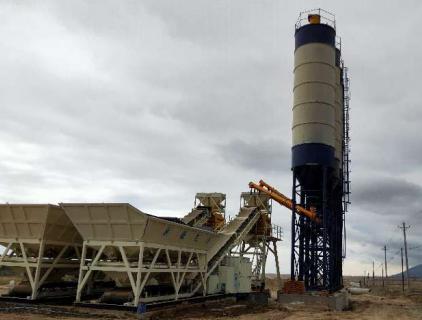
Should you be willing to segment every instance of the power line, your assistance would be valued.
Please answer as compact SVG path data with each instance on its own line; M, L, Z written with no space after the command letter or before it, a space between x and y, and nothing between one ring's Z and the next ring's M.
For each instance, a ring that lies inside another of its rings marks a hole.
M390 262L396 258L400 253L400 249L398 250L392 255L391 256L388 261L389 262Z
M422 248L422 245L419 245L417 246L410 247L407 249L411 250L415 249Z
M388 240L382 249L384 252L384 261L379 264L375 265L375 261L373 261L372 265L372 276L374 279L375 272L382 268L385 272L385 277L387 280L388 274L388 265L396 258L401 256L401 252L404 251L405 256L406 268L406 273L407 283L409 287L409 267L408 254L408 250L413 250L417 249L422 248L422 244L420 245L409 247L407 245L407 230L411 227L404 222L397 227L403 230L403 235L404 249L403 251L403 247L399 249L393 253L390 252L391 248L396 246L392 245L393 238L394 236L390 236ZM370 274L368 271L367 277L369 282ZM388 248L390 253L387 258L387 252ZM404 279L404 273L402 272L403 277ZM397 233L394 234L397 235ZM399 239L394 239L395 240Z

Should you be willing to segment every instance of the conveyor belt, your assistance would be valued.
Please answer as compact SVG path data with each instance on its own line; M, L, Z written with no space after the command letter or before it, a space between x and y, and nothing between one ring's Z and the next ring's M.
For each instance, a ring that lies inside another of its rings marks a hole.
M260 211L254 207L247 208L242 206L238 215L232 220L219 232L216 240L212 246L208 251L207 258L208 256L208 273L211 273L229 251L233 247L239 243L249 232L256 223L260 216Z
M204 225L208 220L210 216L210 211L205 208L193 208L192 211L182 218L182 221L186 224L193 227L200 227Z

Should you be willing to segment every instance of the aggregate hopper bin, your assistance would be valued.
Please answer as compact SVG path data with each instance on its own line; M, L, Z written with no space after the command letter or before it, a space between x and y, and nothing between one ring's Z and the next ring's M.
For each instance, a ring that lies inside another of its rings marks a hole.
M0 244L6 248L0 258L0 266L10 268L22 276L22 280L12 287L8 295L29 298L33 300L40 298L75 295L79 264L79 258L82 246L82 239L64 212L59 206L47 204L0 204Z
M61 203L62 207L83 238L83 247L81 259L81 264L76 301L80 303L82 294L89 290L90 284L97 277L105 276L115 281L116 287L111 290L105 291L100 302L124 303L128 305L136 305L140 302L148 302L175 299L192 296L194 288L198 287L198 282L205 282L205 274L207 270L207 250L217 237L216 233L146 214L127 203L97 203L81 204ZM87 255L87 249L95 250L92 256Z

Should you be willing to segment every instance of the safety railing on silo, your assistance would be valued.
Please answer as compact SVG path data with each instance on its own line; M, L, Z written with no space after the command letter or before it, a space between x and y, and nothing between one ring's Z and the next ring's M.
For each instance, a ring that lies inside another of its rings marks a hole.
M299 16L296 22L295 27L297 29L309 23L308 19L309 15L316 15L320 16L320 23L328 25L336 29L336 24L335 15L323 9L319 8L315 9L313 9L300 12Z

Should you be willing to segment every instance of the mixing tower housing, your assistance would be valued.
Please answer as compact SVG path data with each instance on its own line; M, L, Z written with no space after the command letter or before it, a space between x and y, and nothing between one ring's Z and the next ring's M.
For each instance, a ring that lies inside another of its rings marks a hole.
M348 92L344 82L348 80L341 56L341 44L336 35L335 21L333 16L323 9L301 13L296 25L295 40L294 93L292 134L293 138L292 157L293 185L292 196L293 202L309 209L314 208L322 222L317 224L306 217L296 215L294 206L292 212L292 236L291 279L303 281L307 290L323 290L336 291L342 287L342 261L345 251L343 238L344 218L349 200L348 113Z

